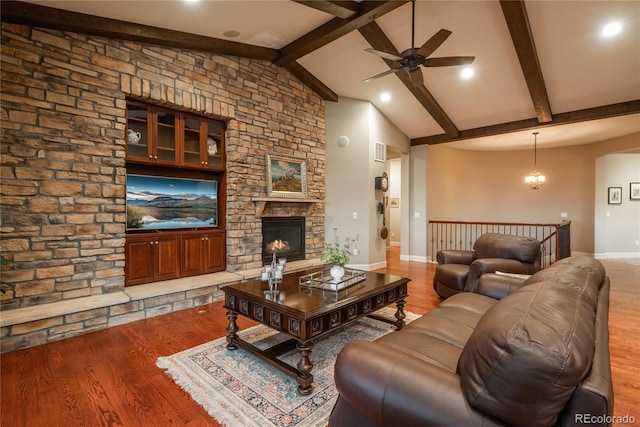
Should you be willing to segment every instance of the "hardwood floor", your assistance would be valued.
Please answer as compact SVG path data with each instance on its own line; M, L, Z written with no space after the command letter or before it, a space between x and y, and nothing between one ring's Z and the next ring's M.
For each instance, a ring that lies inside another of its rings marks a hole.
M157 357L170 355L225 335L227 320L221 302L132 323L45 345L1 355L0 421L2 426L136 426L218 426L216 422L163 372L155 364ZM640 422L640 326L638 319L640 308L640 260L602 260L612 281L610 317L610 344L615 396L614 415L632 415ZM433 264L400 261L397 247L391 249L387 268L380 271L412 278L405 309L421 315L441 302L432 289ZM254 322L238 317L238 323L241 328L249 327Z

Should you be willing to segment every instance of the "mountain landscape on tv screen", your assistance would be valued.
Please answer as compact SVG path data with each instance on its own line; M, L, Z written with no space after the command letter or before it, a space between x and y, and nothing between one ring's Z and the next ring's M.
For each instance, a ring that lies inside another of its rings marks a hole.
M213 227L217 225L218 204L217 199L217 183L213 181L196 180L156 177L129 175L127 179L127 228L145 230L161 229Z

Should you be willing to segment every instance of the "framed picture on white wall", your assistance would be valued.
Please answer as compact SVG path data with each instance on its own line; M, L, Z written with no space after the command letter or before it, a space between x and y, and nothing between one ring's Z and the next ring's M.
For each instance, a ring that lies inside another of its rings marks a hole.
M622 187L608 187L608 204L621 204L622 202Z
M631 182L630 185L630 200L640 200L640 182Z

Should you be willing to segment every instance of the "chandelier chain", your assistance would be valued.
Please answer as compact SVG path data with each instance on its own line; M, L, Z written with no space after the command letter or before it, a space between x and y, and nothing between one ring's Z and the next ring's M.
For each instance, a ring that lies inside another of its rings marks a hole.
M537 160L537 134L540 132L533 132L534 136L534 170L536 170Z

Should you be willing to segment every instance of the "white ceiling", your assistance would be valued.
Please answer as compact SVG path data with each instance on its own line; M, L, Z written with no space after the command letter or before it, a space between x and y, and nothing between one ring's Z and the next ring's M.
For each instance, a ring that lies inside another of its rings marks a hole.
M550 1L538 0L525 3L553 115L640 99L640 1L591 1ZM459 78L460 67L423 68L425 85L459 130L464 130L534 118L536 113L498 0L450 1L417 0L415 44L420 46L442 27L454 32L431 56L475 56L473 78L465 81ZM31 1L29 2L62 9L266 47L280 49L334 17L328 14L288 0L201 0L197 2L140 0L134 1L107 1L103 0L61 1ZM354 31L299 59L298 63L340 96L370 101L410 138L438 135L444 132L394 74L363 84L363 79L389 69L382 59L363 51L371 46L358 32ZM538 147L584 144L640 132L640 113L618 117L538 129ZM375 20L399 52L411 46L411 2ZM484 150L531 149L533 138L530 130L504 135L479 138L449 143L453 147ZM611 20L619 20L624 28L618 36L606 39L600 35L601 28ZM388 91L393 98L388 102L381 102L378 95ZM231 38L223 35L228 30L238 31L241 35Z

